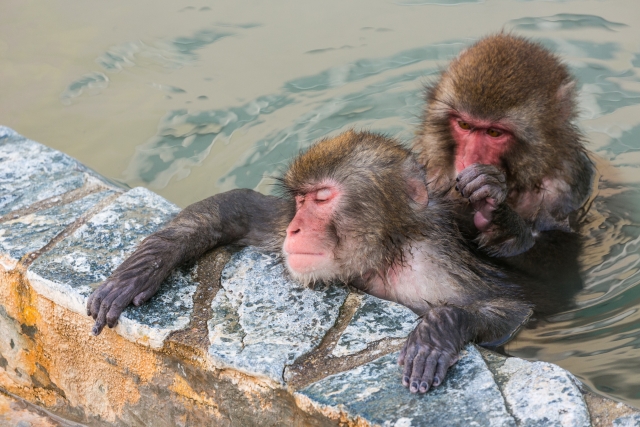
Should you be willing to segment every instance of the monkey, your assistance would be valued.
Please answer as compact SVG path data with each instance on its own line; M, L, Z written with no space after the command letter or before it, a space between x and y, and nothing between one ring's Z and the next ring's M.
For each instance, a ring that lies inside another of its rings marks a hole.
M106 324L114 328L123 309L132 302L137 307L149 299L172 270L179 265L196 259L214 247L229 244L254 246L263 251L278 254L291 278L305 284L338 280L377 297L403 304L421 317L400 353L399 362L403 367L402 383L413 393L423 393L441 384L449 367L455 363L463 346L470 342L496 342L511 336L527 322L536 303L526 289L533 288L523 276L494 264L489 257L478 257L471 249L451 218L452 205L437 194L428 192L425 171L410 151L395 140L367 132L349 131L336 137L322 140L294 159L280 180L282 196L269 196L244 188L219 194L188 206L163 228L144 239L138 247L89 298L86 311L95 321L93 333L99 335Z
M426 86L424 115L412 147L427 170L429 187L446 193L446 198L457 203L458 222L462 231L490 256L506 258L526 253L538 242L557 238L545 235L555 231L571 233L576 229L577 213L589 196L595 168L583 144L583 137L576 125L576 81L558 57L539 44L511 34L500 33L482 39L459 54L432 84ZM544 253L544 243L540 243L538 253Z

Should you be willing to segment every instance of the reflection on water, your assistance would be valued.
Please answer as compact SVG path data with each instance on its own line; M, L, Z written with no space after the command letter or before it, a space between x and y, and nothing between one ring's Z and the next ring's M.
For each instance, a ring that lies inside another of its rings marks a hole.
M298 109L303 103L306 111L285 128L276 130L260 139L242 162L220 178L221 183L231 182L232 187L256 188L265 176L274 176L282 167L283 163L312 142L338 130L357 125L396 135L405 130L406 124L418 114L422 105L420 81L439 72L433 64L453 58L465 44L459 41L442 43L400 52L386 58L362 59L325 70L315 75L298 78L284 83L280 93L261 96L243 105L221 110L198 111L183 109L169 112L160 123L157 136L137 148L136 153L125 173L128 180L140 180L155 188L164 188L171 179L188 176L190 168L199 165L208 154L212 145L218 141L227 141L237 129L253 127L268 119L264 117L285 108ZM423 67L404 72L405 68L417 64ZM335 88L340 88L342 93L336 95ZM357 84L365 80L365 85Z
M574 309L553 316L548 322L522 332L506 349L511 354L555 362L568 369L595 390L640 407L640 44L640 16L629 12L637 9L636 0L602 1L401 0L301 2L266 6L240 0L175 7L171 2L135 3L120 1L85 6L69 0L54 0L46 14L21 1L7 0L0 15L0 41L1 59L0 121L27 136L64 150L105 175L132 185L146 185L183 206L213 193L241 186L270 192L272 179L298 151L318 139L352 127L380 131L408 142L413 136L422 111L422 85L437 74L453 56L478 37L502 28L533 37L560 54L579 78L581 122L600 175L596 194L582 230L585 242L579 265L585 283ZM38 22L25 30L15 22Z
M553 16L543 17L526 17L512 20L510 23L514 30L536 31L559 30L571 30L581 28L588 28L605 29L611 31L627 26L626 24L615 22L611 22L599 16L561 13Z

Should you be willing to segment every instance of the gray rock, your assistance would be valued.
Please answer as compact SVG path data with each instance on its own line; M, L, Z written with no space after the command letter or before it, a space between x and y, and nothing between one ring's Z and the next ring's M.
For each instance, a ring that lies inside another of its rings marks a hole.
M368 344L384 338L404 338L416 327L417 315L407 308L399 304L387 301L365 294L361 303L349 324L341 336L331 355L338 357L356 353L365 349Z
M0 217L14 210L23 208L42 200L59 195L78 188L84 184L86 178L83 172L84 167L75 160L65 154L24 138L14 133L7 128L2 128L4 137L0 138Z
M347 295L347 290L344 286L328 285L311 289L288 278L277 256L261 254L250 247L234 255L223 271L221 282L222 287L212 302L213 318L208 322L210 345L209 352L215 365L221 367L231 367L253 375L266 377L283 384L283 372L286 366L319 344L326 332L336 321L339 310Z
M516 358L508 358L496 371L496 376L510 411L516 419L519 426L564 426L569 427L590 426L590 416L575 379L570 373L555 365L543 362L531 362Z
M142 188L136 188L122 195L80 227L70 236L35 261L28 270L30 281L39 292L61 305L79 313L86 313L86 302L89 295L135 248L140 241L170 220L180 209L154 193ZM174 272L162 285L158 293L146 304L140 307L129 306L124 312L116 329L121 334L129 339L155 347L162 347L163 340L171 331L180 329L188 324L193 304L192 297L197 285L192 281L189 267Z
M613 427L640 427L640 414L632 414L623 416L616 419L612 422Z
M11 137L17 135L17 134L14 130L4 126L0 125L0 140L6 138Z
M398 353L391 354L349 371L328 377L301 390L297 394L306 398L319 410L330 411L332 407L344 412L353 420L359 417L371 423L386 426L516 426L515 422L508 412L499 389L479 352L470 344L463 351L459 362L451 368L443 384L423 395L411 394L401 384L401 368L397 364Z
M0 223L0 252L7 254L16 261L26 254L44 247L47 243L85 212L103 199L113 194L113 191L109 190L91 194L81 199L71 203L36 212Z

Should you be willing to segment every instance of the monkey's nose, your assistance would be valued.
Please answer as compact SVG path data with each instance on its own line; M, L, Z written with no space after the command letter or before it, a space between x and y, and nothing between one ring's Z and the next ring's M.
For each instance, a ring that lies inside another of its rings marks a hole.
M301 230L300 228L297 228L293 229L289 229L288 231L288 235L291 236L299 233Z

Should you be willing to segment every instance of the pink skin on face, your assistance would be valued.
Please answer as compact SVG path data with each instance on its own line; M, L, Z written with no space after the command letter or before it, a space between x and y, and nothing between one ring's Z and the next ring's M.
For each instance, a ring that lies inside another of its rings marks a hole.
M474 163L489 164L500 167L502 156L514 141L513 135L509 130L507 126L499 122L492 122L484 120L479 120L463 114L452 114L449 119L452 135L456 143L455 166L457 174ZM495 199L489 198L473 204L476 211L474 217L474 224L479 231L486 231L491 224L492 212L497 208Z
M458 174L465 168L475 163L484 164L500 165L502 156L513 141L513 135L503 124L480 120L478 120L460 115L452 115L450 118L450 125L453 137L456 142L455 167Z
M327 235L327 228L338 202L340 192L335 186L323 185L304 194L296 196L296 213L286 230L286 236L283 248L289 268L296 273L305 274L322 271L330 267L333 262L333 251L335 244Z

